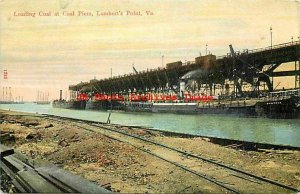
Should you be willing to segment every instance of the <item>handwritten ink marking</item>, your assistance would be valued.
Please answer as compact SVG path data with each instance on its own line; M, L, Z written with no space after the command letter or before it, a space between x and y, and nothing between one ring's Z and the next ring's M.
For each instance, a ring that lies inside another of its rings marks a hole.
M63 9L67 8L70 3L71 3L70 0L60 0L60 7Z

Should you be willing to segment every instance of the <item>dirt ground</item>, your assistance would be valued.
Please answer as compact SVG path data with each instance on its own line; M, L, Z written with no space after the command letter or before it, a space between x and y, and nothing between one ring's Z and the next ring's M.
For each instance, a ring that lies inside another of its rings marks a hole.
M224 191L214 185L191 174L183 171L177 167L150 155L126 143L114 140L100 133L93 131L84 130L71 122L49 120L32 116L22 116L23 113L4 111L0 110L2 123L0 124L1 134L9 133L14 136L15 141L9 140L1 142L14 148L25 155L38 161L44 161L52 163L95 182L114 191L124 193L224 193ZM141 135L147 138L203 156L222 162L226 164L291 186L296 188L300 188L300 151L284 150L267 150L260 152L239 150L221 146L210 142L205 138L184 138L165 136L158 132L149 132L146 130L123 127L122 130L131 133ZM174 156L174 161L179 159ZM258 194L264 191L257 191Z

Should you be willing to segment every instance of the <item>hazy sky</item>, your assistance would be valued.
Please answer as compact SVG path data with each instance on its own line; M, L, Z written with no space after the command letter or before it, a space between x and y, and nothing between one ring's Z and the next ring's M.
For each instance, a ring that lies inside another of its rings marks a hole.
M290 41L292 35L296 41L300 34L300 3L295 1L272 0L150 0L44 0L0 0L1 26L0 30L1 96L3 86L12 86L14 96L22 96L28 100L36 100L37 90L50 91L50 98L58 98L59 89L67 90L69 84L75 84L81 81L87 81L95 77L98 79L110 76L110 67L114 76L132 72L132 64L134 64L137 70L144 70L148 68L156 68L162 65L161 56L164 55L164 63L180 60L194 60L200 53L205 54L205 45L208 44L208 48L213 54L222 55L229 52L228 45L232 43L236 50L250 49L270 46L270 25L273 30L273 44L277 44ZM78 11L91 12L94 16L77 16ZM99 14L105 12L117 13L120 15L110 16L97 15L97 10ZM140 11L142 16L127 15L127 11ZM3 69L8 69L8 80L3 80ZM46 13L51 12L51 16L38 16L41 12ZM74 10L75 16L64 16L63 12L71 14ZM22 14L28 15L35 12L35 17L29 16L15 16ZM286 85L293 86L295 82L291 81ZM150 11L154 15L147 15L145 11ZM60 16L54 16L57 12Z

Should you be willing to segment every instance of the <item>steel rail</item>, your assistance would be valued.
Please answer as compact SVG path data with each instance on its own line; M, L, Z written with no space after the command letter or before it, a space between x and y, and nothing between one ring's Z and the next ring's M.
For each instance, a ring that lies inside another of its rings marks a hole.
M233 193L239 194L240 192L236 190L233 188L227 186L221 182L216 180L212 177L207 176L207 175L188 168L188 167L185 166L176 162L169 160L150 151L135 145L127 141L121 140L102 133L100 132L96 132L95 130L81 126L77 124L75 124L75 126L83 129L89 131L99 133L104 136L111 139L124 143L128 144L133 147L137 149L147 153L156 157L162 160L172 164L188 172L200 177L221 187ZM60 121L57 119L43 117L46 119L57 121ZM68 118L59 116L60 119L64 120L68 120ZM101 126L96 126L89 123L89 125L91 125L95 127L103 127ZM127 136L130 134L124 134L123 135ZM110 130L108 129L107 129L105 126L105 130ZM112 130L112 132L118 132L113 130Z
M213 179L215 178L210 177L205 174L198 172L178 163L167 159L152 152L148 150L141 147L135 145L127 141L122 140L112 137L108 135L100 133L104 136L111 139L124 143L128 144L137 149L147 153L156 157L162 160L172 164L182 169L200 177L213 183L225 189L234 193L239 194L240 192L232 188L227 186L221 182L216 180ZM96 132L95 131L81 126L76 126L90 131Z
M108 128L108 127L91 124L93 126L102 127L115 132L135 138L139 139L143 141L157 145L182 154L210 163L233 171L236 172L255 178L261 181L269 183L295 192L300 192L300 190L297 189L283 184L270 179L259 176L242 170L229 166L213 160L196 155L190 152L178 149L152 140L146 139L142 137L136 135L130 134L113 129Z
M101 122L91 121L79 119L53 115L43 114L46 116L56 117L63 120L71 120L83 122L96 127L101 127L104 129L118 133L138 139L139 139L146 142L160 146L179 153L207 162L235 172L251 177L270 184L295 192L300 192L300 190L296 188L286 185L283 184L270 179L244 171L224 164L219 162L214 161L214 160L199 156L187 151L182 150L163 144L152 140L146 139L140 136L123 132L119 130L114 129L104 126L108 124ZM123 127L120 125L112 125L115 127ZM77 126L80 127L82 126Z
M43 116L38 115L37 117L58 121L60 120L57 120L53 119L53 118L57 118L63 120L70 120L85 123L95 127L100 127L106 130L112 131L123 135L132 137L133 138L139 139L146 142L160 146L179 153L207 162L235 172L251 177L270 184L295 192L300 192L300 190L292 187L275 181L270 179L253 174L224 164L219 162L214 161L214 160L199 156L187 151L181 150L164 144L135 135L120 131L121 130L112 129L108 127L104 126L108 124L103 122L99 122L80 119L54 115L48 114L42 114ZM116 128L118 127L122 127L122 125L114 124L110 124L110 126L112 126ZM96 132L92 130L78 125L77 126L86 130ZM28 115L28 116L32 116L35 117L35 115ZM22 116L27 116L27 115L19 115ZM48 118L50 117L54 117L52 118Z

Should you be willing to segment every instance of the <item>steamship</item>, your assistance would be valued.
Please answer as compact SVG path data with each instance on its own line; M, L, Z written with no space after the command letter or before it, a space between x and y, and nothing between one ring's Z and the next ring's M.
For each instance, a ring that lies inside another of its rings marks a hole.
M137 98L128 98L123 101L113 100L89 100L86 105L87 105L86 109L101 110L122 110L126 112L137 112L160 113L192 114L217 114L232 115L250 117L262 117L280 119L291 119L300 118L300 90L288 90L282 91L270 92L267 96L254 98L231 98L223 99L219 96L204 96L200 99L192 101L190 98L182 98L178 97L179 100L174 100L175 96L163 99L157 100L144 96Z
M148 72L144 72L140 74L133 68L138 77L132 81L136 82L125 87L127 91L121 87L117 91L126 92L127 96L118 96L118 94L107 93L115 82L105 85L104 94L95 93L102 90L96 90L88 89L90 85L83 87L86 83L81 83L78 88L73 86L73 91L91 92L89 94L79 94L75 101L78 105L80 109L109 110L122 110L126 112L174 113L185 114L219 114L234 115L252 117L260 117L289 119L300 118L300 89L273 91L273 86L270 79L270 75L261 70L265 64L261 63L258 68L248 62L246 58L248 51L240 54L233 51L232 45L229 45L231 53L229 57L223 57L222 62L217 63L217 57L211 54L195 58L195 62L187 62L184 67L181 61L166 64L166 69L156 71L165 72L171 72L175 74L176 80L167 81L164 86L159 83L153 86L152 82L145 87L144 80L140 76L148 74ZM153 90L163 92L167 92L177 95L177 97L152 99L157 93L147 95L145 92ZM216 92L211 88L216 85L221 85L222 92L215 96L211 96ZM185 84L193 81L200 85L197 90ZM184 95L192 94L191 90L198 94L197 98L190 98ZM260 82L263 82L268 88L260 92ZM140 92L144 93L136 98L130 95ZM251 89L242 90L243 84L251 87ZM143 87L138 87L137 79L141 80ZM201 92L201 84L205 85L205 92ZM210 95L205 97L204 93L208 93L208 87ZM160 82L157 73L156 74L158 82ZM188 72L182 76L182 72ZM153 75L155 71L149 73ZM183 71L179 72L180 68ZM86 95L86 98L81 96Z
M60 98L58 100L54 100L52 104L53 107L56 108L72 109L76 109L83 110L86 108L86 99L87 101L86 97L81 99L82 98L78 98L73 100L68 101L64 99L62 99L62 90L60 90Z
M249 117L262 117L280 119L291 119L300 118L300 89L296 90L291 90L271 92L266 96L254 98L235 98L223 99L219 96L205 96L200 99L191 101L189 98L178 98L178 100L172 100L172 98L161 100L150 99L143 96L145 98L135 99L126 98L121 101L116 99L102 100L97 100L89 98L86 96L80 95L75 100L67 101L61 98L58 100L53 101L53 107L57 108L76 109L110 110L119 110L127 112L138 112L161 113L193 114L216 114L233 115Z
M228 100L215 99L210 101L194 102L174 101L176 102L126 102L124 110L130 112L141 112L164 113L194 114L215 114L234 115L250 117L262 117L280 119L289 119L300 118L300 90L290 90L288 91L279 91L271 93L268 97L259 98L241 99L226 99Z

